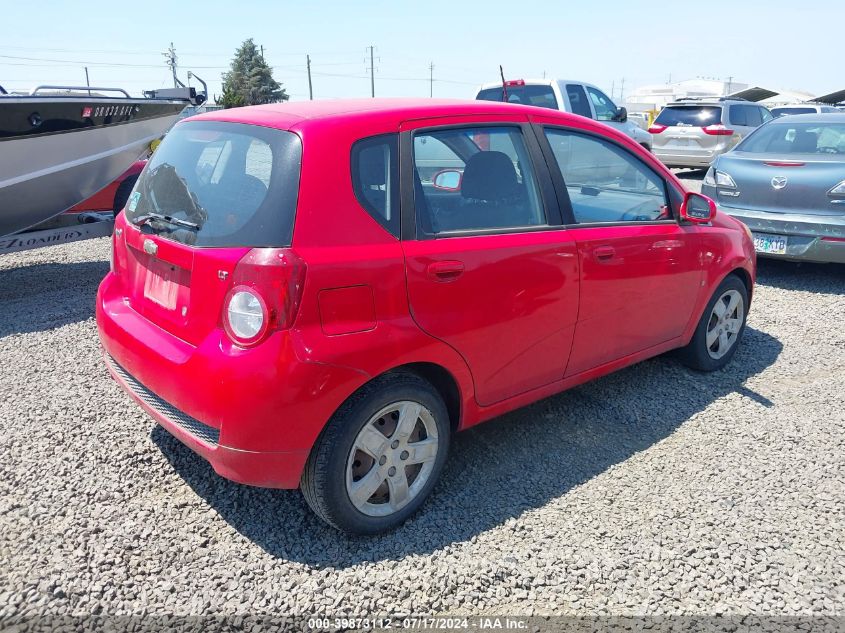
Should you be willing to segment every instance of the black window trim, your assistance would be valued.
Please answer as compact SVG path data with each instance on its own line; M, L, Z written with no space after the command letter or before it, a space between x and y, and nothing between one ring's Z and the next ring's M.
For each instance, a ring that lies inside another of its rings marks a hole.
M372 218L389 233L398 239L402 234L401 189L401 172L399 168L399 148L398 135L395 131L361 138L355 141L350 150L350 174L352 190L358 203L367 213ZM400 183L394 192L399 194L395 221L389 221L378 212L363 195L363 193L356 184L359 164L360 146L364 144L378 144L382 139L386 140L390 146L391 154L390 166L394 182Z
M564 229L563 220L558 204L558 197L551 181L550 171L542 152L531 123L527 121L501 120L503 121L464 121L457 123L427 126L401 132L399 136L401 240L422 240L521 233ZM417 135L454 129L476 129L485 127L496 128L508 127L517 128L521 131L539 189L540 199L547 223L540 225L449 231L437 233L428 233L418 229L414 196L413 170L415 170L413 152L413 139Z
M590 131L558 124L541 123L535 124L536 136L548 166L551 179L558 197L558 204L564 219L564 228L569 229L589 228L615 226L680 224L680 211L678 199L683 200L683 193L678 191L665 177L649 165L628 148L612 138ZM593 138L608 143L625 152L656 175L663 183L665 197L672 213L673 218L662 220L603 222L577 223L563 176L545 133L546 129L562 131Z

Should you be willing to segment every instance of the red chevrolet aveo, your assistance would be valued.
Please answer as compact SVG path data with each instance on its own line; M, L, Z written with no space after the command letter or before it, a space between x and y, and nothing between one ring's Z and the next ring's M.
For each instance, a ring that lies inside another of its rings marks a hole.
M393 528L414 513L430 493L444 465L452 433L596 377L675 348L692 368L715 371L731 359L742 335L755 277L755 255L748 231L699 194L689 193L655 158L620 133L584 118L537 108L478 101L363 100L274 105L216 112L179 122L150 159L115 226L111 271L100 285L96 317L108 367L117 380L159 424L211 463L216 473L235 481L263 487L301 488L313 511L330 524L347 532L371 534Z

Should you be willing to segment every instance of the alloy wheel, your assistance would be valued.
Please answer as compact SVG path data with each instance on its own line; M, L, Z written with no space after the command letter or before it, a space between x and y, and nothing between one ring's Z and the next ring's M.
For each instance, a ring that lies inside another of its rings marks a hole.
M411 401L402 401L385 406L368 420L356 437L347 461L346 474L346 490L353 505L361 512L369 516L387 516L401 510L420 493L431 475L439 449L437 426L431 411L420 403Z
M744 319L744 303L742 295L736 290L731 289L722 294L714 305L708 322L705 340L708 353L712 359L721 359L736 344Z

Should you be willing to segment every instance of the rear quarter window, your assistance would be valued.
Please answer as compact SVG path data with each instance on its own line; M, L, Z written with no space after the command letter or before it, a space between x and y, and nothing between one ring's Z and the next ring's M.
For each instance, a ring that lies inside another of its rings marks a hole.
M394 236L399 237L400 225L398 179L398 143L396 134L388 134L360 140L353 145L351 156L351 170L353 187L357 200L368 213Z

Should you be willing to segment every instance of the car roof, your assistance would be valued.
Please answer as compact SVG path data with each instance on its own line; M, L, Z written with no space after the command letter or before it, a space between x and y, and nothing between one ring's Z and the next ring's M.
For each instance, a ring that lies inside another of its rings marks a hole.
M721 106L727 104L742 104L755 105L755 103L744 100L709 98L707 99L687 99L668 103L666 107L675 106Z
M596 87L595 85L581 80L565 79L552 79L547 78L543 79L517 79L513 81L522 81L526 85L546 85L550 86L556 83L559 84L575 84L592 87ZM480 86L479 90L482 90L502 87L502 81L486 82ZM513 86L507 86L510 87L520 87L517 85Z
M370 98L360 99L302 101L236 108L214 111L187 118L182 121L210 120L259 125L285 130L315 126L328 119L339 122L363 125L398 125L405 121L427 118L467 115L511 115L519 113L526 115L559 116L564 123L575 115L533 106L482 100L456 100L415 98Z
M809 123L845 123L845 118L841 112L816 113L795 114L784 117L780 117L772 120L769 124L774 125L788 125L796 122Z

